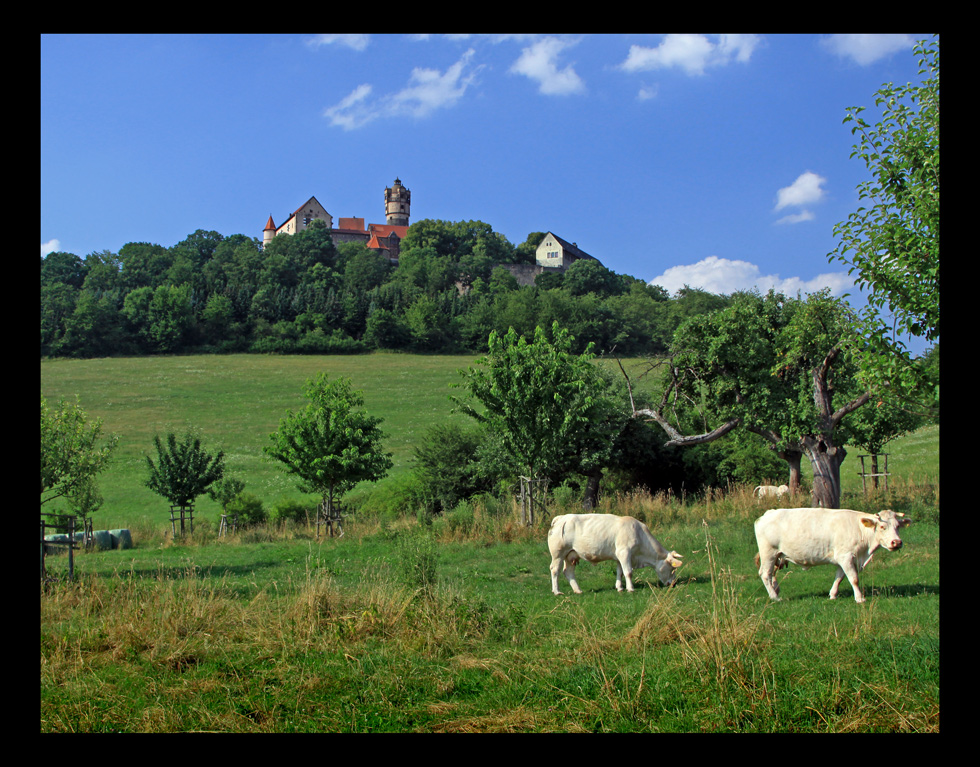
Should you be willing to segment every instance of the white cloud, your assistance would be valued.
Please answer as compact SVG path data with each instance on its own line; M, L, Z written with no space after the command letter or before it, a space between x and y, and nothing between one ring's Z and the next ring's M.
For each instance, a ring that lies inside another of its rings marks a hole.
M53 252L60 250L61 244L58 239L52 239L45 243L41 243L41 256L42 258Z
M815 217L813 213L807 210L804 210L799 213L787 215L781 218L775 222L776 225L785 224L793 224L813 220Z
M474 54L474 49L469 49L460 59L443 73L433 69L417 67L412 71L407 86L400 91L370 100L373 89L370 84L362 84L337 104L324 110L324 115L334 125L350 130L359 128L377 119L404 116L422 118L441 108L450 107L458 101L473 82L479 68L463 76Z
M810 171L805 171L792 184L777 191L777 200L774 210L778 211L787 207L801 207L819 202L826 195L822 185L826 183L827 179ZM793 224L815 219L813 213L803 208L800 212L784 216L774 223L778 224Z
M369 97L373 87L369 84L361 84L345 98L335 106L327 109L324 114L331 120L331 124L342 127L346 130L354 129L374 119L376 115L372 116L372 109L360 105Z
M760 42L759 36L754 34L720 34L718 46L719 56L723 59L723 63L727 63L732 57L739 63L747 63L750 59L753 52Z
M667 34L658 47L631 45L627 58L620 66L627 72L647 71L675 67L682 69L689 75L702 75L707 67L728 65L732 60L742 63L747 62L759 41L758 35L712 35L717 41L713 42L704 34Z
M540 93L550 95L563 95L584 92L585 85L571 64L559 70L557 60L562 51L578 43L552 37L546 37L521 50L521 55L511 67L510 72L520 74L538 82Z
M827 179L807 170L799 176L791 185L778 190L775 211L788 206L801 206L816 202L822 199L824 192L821 185L826 183Z
M674 294L686 285L713 293L727 295L737 291L749 290L755 288L764 293L772 288L789 296L794 296L799 292L806 294L828 287L833 295L837 296L854 289L853 278L843 272L821 274L807 281L796 277L781 278L778 274L762 275L759 267L751 262L710 256L696 263L671 267L658 276L650 280L650 284L659 285Z
M463 78L463 71L474 54L474 49L469 49L458 61L447 69L444 75L436 70L416 67L412 72L409 86L392 97L393 111L397 114L407 113L417 117L423 117L440 108L450 106L460 99L467 88L473 81L475 73Z
M370 35L366 34L319 34L306 41L312 47L319 47L323 45L331 45L335 44L344 46L357 51L362 51L366 49L370 40Z
M838 34L829 36L821 41L824 46L839 57L851 59L861 66L866 66L899 51L912 49L915 40L908 34Z
M659 85L655 84L652 86L648 86L644 84L640 88L637 95L637 100L644 101L656 98L659 93Z

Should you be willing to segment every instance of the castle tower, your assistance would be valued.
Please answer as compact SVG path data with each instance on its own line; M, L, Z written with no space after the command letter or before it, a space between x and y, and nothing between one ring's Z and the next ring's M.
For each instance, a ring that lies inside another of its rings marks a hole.
M411 192L401 184L400 179L396 178L393 187L384 190L386 221L387 225L409 226L410 204Z
M271 214L263 231L263 249L276 235L276 227Z

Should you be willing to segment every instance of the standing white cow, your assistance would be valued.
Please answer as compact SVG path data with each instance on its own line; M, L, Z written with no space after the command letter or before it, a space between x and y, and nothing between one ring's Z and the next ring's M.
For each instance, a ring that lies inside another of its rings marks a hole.
M548 545L552 557L551 570L553 593L559 595L558 576L562 568L574 592L578 594L582 593L575 578L575 566L582 558L593 563L614 559L617 569L616 589L621 592L624 574L628 591L633 592L632 572L635 568L654 567L662 583L669 586L675 582L675 569L683 564L681 555L665 549L642 522L633 518L607 514L568 514L555 517L548 534Z
M778 498L788 495L790 491L788 485L783 484L778 486L766 485L762 485L758 486L754 489L754 493L757 498L762 498L768 496L774 496Z
M787 560L806 568L822 564L837 564L837 573L829 595L834 600L845 575L853 587L855 602L865 602L858 580L858 573L865 567L880 546L894 552L903 546L898 530L912 522L901 514L887 509L874 514L842 509L799 508L769 510L754 523L759 550L759 574L771 598L779 600L779 587L774 578L775 572Z

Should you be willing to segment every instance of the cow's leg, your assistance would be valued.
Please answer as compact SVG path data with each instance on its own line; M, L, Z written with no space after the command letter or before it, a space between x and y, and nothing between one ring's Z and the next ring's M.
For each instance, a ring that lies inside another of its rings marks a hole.
M581 593L574 575L574 568L579 560L579 555L574 549L566 548L560 541L549 539L549 548L552 558L550 568L552 580L552 590L555 595L561 595L558 583L559 575L563 570L567 579L576 593Z
M617 590L622 591L621 584L621 579L625 576L626 588L627 592L633 592L634 588L631 576L632 569L630 553L627 549L626 551L617 551Z
M575 567L579 561L579 555L572 549L564 558L564 573L575 594L581 594L582 592L575 578Z
M759 574L766 589L771 599L775 601L780 600L778 583L775 578L778 561L778 553L774 551L769 555L760 557L760 565Z
M840 585L846 576L844 569L840 566L837 566L836 576L829 593L829 598L833 600L837 598Z
M760 543L759 560L759 575L771 599L777 601L780 599L779 594L779 587L774 576L776 571L779 558L779 551L769 546L765 546Z
M840 582L840 572L846 575L854 591L854 598L857 603L863 603L865 600L859 584L858 569L857 564L854 557L849 557L840 563L838 578L835 582L835 589Z
M561 594L558 584L558 577L562 569L563 557L553 555L552 561L550 567L553 592L556 596Z

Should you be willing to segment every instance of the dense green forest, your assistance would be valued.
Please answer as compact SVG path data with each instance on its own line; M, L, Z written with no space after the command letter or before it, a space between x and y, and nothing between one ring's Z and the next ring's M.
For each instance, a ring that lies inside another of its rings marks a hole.
M577 261L567 271L538 275L535 285L520 287L513 275L499 264L532 263L543 232L532 233L517 247L482 221L449 222L429 219L414 223L403 241L397 267L377 252L355 242L336 245L320 221L298 235L277 237L263 249L258 238L198 230L171 247L142 242L127 243L116 253L101 250L82 257L66 252L54 252L41 259L41 355L74 357L221 352L354 353L386 348L425 353L484 353L490 331L506 332L509 327L530 338L536 326L550 328L555 321L571 332L580 348L593 341L598 352L632 356L663 353L677 328L686 318L726 306L730 299L687 287L671 298L665 289L609 270L596 261Z

